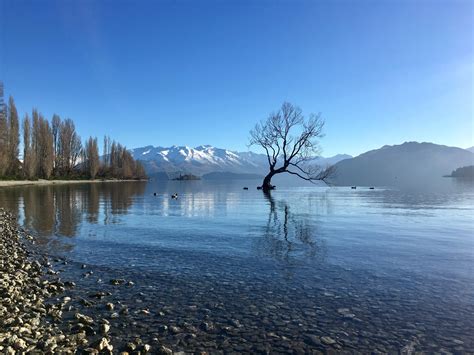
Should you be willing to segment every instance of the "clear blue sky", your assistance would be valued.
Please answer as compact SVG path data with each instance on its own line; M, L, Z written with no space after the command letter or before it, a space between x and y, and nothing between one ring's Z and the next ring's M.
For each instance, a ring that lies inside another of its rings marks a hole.
M6 94L12 94L22 115L35 106L50 119L53 113L73 118L82 137L108 134L131 148L150 144L163 146L208 144L238 150L247 150L248 132L255 122L279 107L285 99L297 104L306 112L322 112L327 122L323 156L341 153L357 154L387 144L397 144L408 140L427 141L454 146L467 147L473 145L473 2L452 0L384 1L119 1L47 1L0 0L0 79L4 81Z

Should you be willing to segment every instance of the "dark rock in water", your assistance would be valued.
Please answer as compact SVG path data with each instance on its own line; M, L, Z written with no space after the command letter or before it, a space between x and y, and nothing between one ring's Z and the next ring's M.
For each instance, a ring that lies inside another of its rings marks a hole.
M91 298L94 298L101 299L107 296L109 296L112 294L109 292L104 292L100 291L95 293L89 294L90 299Z
M357 187L356 186L352 186L351 189L356 189Z
M318 336L311 334L310 334L306 336L307 342L308 343L313 346L322 346L322 344Z
M158 350L158 354L167 355L172 355L173 353L174 352L170 349L164 346L161 346Z
M101 324L100 326L100 330L101 334L105 334L104 335L108 333L110 329L110 325L108 324Z
M206 331L206 332L214 330L215 328L213 324L209 322L202 322L200 326L201 330Z
M336 344L336 341L330 337L326 336L322 336L324 337L321 337L321 341L325 344L328 345L332 345Z
M123 279L111 279L110 282L110 284L114 285L118 285L123 284L127 281Z
M258 185L257 190L262 190L263 189L260 185L259 187Z
M243 190L248 190L248 187L243 187Z

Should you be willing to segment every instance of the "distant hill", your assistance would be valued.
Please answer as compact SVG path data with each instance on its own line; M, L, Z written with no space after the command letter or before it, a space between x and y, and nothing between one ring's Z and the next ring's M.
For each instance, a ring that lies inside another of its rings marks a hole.
M322 166L333 165L343 160L352 158L352 156L347 154L337 154L337 155L330 157L327 158L321 157L316 158L311 161L312 164L314 164Z
M474 153L474 146L472 147L465 149L469 151L473 153Z
M391 186L431 180L448 174L456 168L474 164L474 154L464 149L428 143L408 142L399 145L387 146L364 153L354 158L341 161L336 164L336 175L331 181L337 185L368 185Z
M263 179L263 175L257 174L234 173L228 172L211 172L213 173L204 174L201 179L208 180L234 180L255 179Z

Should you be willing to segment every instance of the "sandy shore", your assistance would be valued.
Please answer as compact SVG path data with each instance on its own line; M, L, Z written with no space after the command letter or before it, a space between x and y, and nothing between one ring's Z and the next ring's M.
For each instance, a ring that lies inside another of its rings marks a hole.
M38 180L6 180L4 181L0 180L0 188L3 187L24 186L29 185L54 185L71 184L92 183L96 183L119 182L142 182L148 180L102 180L98 179L92 180L48 180L40 179Z

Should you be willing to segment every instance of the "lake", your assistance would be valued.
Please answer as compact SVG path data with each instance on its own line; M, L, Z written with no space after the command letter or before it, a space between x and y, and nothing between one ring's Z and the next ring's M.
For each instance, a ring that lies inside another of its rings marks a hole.
M174 349L186 351L287 352L306 353L315 350L380 351L474 351L474 183L441 178L435 185L402 188L330 187L284 184L267 196L255 188L261 181L162 181L15 187L0 189L0 205L17 214L20 224L38 237L38 245L50 254L62 256L77 267L65 272L78 279L78 294L100 287L109 288L107 277L121 277L134 282L135 286L114 293L111 298L130 308L130 314L111 321L124 341L135 335L160 341ZM83 277L82 263L95 272L89 277ZM177 199L170 198L173 193L179 194ZM139 313L145 308L149 314Z

